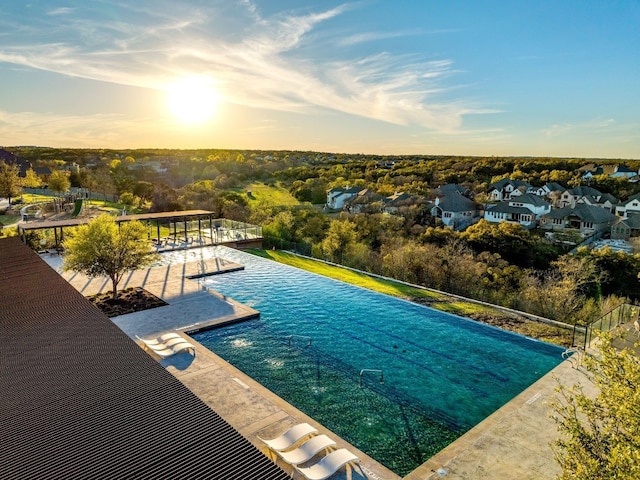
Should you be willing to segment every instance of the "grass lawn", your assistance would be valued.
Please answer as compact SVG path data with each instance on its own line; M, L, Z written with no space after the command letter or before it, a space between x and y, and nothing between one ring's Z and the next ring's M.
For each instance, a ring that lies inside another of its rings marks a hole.
M293 206L301 204L296 198L291 195L287 189L277 186L272 186L257 182L244 186L243 191L250 192L248 198L250 203L263 203L272 206Z
M22 218L18 215L0 215L0 223L1 223L6 226L7 225L11 225L17 223Z
M382 293L403 298L420 298L438 301L443 301L449 297L445 295L409 286L401 283L374 277L369 275L332 265L328 265L323 262L305 258L284 251L262 250L250 250L248 252L305 270L338 280Z
M369 275L337 266L328 265L323 262L298 256L284 251L252 249L246 251L250 253L311 272L385 294L414 301L448 313L466 317L524 335L564 346L570 345L571 339L571 332L554 326L533 321L519 315L509 313L487 305L483 305L450 296L446 294L413 287L399 282L373 277Z

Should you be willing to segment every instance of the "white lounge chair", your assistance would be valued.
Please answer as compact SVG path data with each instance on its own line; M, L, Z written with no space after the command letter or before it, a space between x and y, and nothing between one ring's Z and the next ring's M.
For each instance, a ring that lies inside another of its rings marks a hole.
M285 452L276 451L276 453L287 463L293 465L301 464L310 460L318 453L323 450L336 445L336 442L327 436L323 434L322 435L314 436L309 439L297 448L293 450Z
M358 458L345 448L333 451L316 463L308 467L299 467L294 465L294 468L308 480L325 480L333 475L344 466L351 462L358 461Z
M181 337L176 338L169 338L166 342L162 343L157 339L147 340L137 337L148 348L154 353L162 358L166 358L186 350L191 350L194 356L195 354L195 346Z
M142 341L147 345L151 345L162 346L167 342L171 340L175 340L178 339L182 341L186 341L180 334L173 332L169 332L164 334L163 334L158 337L154 339L143 339L136 335L136 339L137 338Z
M317 433L317 429L306 423L301 423L292 427L276 438L269 440L257 437L262 441L271 449L275 451L281 451L286 450L292 447L300 440L304 437Z

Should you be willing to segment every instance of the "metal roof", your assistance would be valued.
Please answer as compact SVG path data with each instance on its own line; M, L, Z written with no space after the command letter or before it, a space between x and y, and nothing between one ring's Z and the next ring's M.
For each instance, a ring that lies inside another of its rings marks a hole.
M139 214L134 214L114 217L116 222L122 222L136 220L169 220L180 219L180 221L190 217L199 218L213 218L214 212L202 210L189 210L185 211L162 212ZM89 218L73 218L61 220L46 220L29 223L21 223L19 227L23 230L30 230L60 227L71 227L85 224L92 220Z
M183 478L284 480L289 476L258 450L150 356L16 237L0 240L0 426L0 475L4 479L80 479L170 479Z

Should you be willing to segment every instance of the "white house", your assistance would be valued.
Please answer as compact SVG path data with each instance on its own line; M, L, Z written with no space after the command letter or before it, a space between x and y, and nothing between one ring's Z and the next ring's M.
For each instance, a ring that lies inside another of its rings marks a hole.
M462 230L467 227L476 222L479 218L478 210L475 202L462 195L455 193L437 197L431 210L432 217L440 218L443 224L455 230Z
M612 195L608 193L599 196L585 195L578 198L575 203L576 205L581 204L585 204L595 206L606 209L610 212L614 213L619 203L618 199Z
M628 218L630 214L640 214L640 194L637 194L630 197L626 202L622 202L615 207L616 214L624 218Z
M529 192L544 198L548 198L552 193L557 192L560 194L566 190L566 188L559 184L555 182L549 182L541 187L533 187Z
M501 201L510 199L511 197L521 195L527 192L532 187L529 183L519 180L503 179L489 186L488 193L491 201Z
M581 197L589 196L594 198L598 198L602 197L602 193L596 189L588 186L579 186L574 188L565 190L561 195L558 202L558 206L561 208L568 206L574 208L578 202Z
M526 227L535 227L538 219L543 215L548 214L551 210L551 205L540 197L533 194L525 194L509 199L511 200L504 201L486 209L484 215L484 219L490 222L497 223L504 221L510 223L516 223Z
M329 209L336 210L342 210L347 202L358 195L357 194L364 188L360 187L353 187L351 188L347 187L345 188L333 188L327 192L327 200L326 205Z

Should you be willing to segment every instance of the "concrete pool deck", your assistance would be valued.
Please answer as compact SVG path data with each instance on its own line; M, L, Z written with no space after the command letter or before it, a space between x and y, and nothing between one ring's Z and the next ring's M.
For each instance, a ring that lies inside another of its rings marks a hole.
M556 426L550 415L549 401L555 396L556 378L565 385L584 384L586 393L595 389L582 370L575 367L576 361L567 360L478 425L405 477L406 480L423 480L440 478L468 480L493 479L553 479L561 472L549 445L557 436ZM360 463L341 471L332 479L400 479L397 475L278 397L201 345L193 341L196 346L195 358L186 352L160 361L162 365L266 455L276 460L257 436L270 439L294 424L307 421L335 440L339 447L347 447L360 458ZM132 338L157 336L168 331L188 332L212 325L245 320L257 316L257 311L214 292L204 289L197 279L188 279L204 271L201 261L137 270L121 281L120 288L141 287L168 302L167 306L115 317L111 320ZM110 280L90 279L82 275L66 272L62 276L85 296L111 290ZM220 258L212 258L205 261L207 274L221 274L243 267ZM61 263L60 256L46 256L42 258L58 271ZM292 469L279 459L278 465L291 474Z

